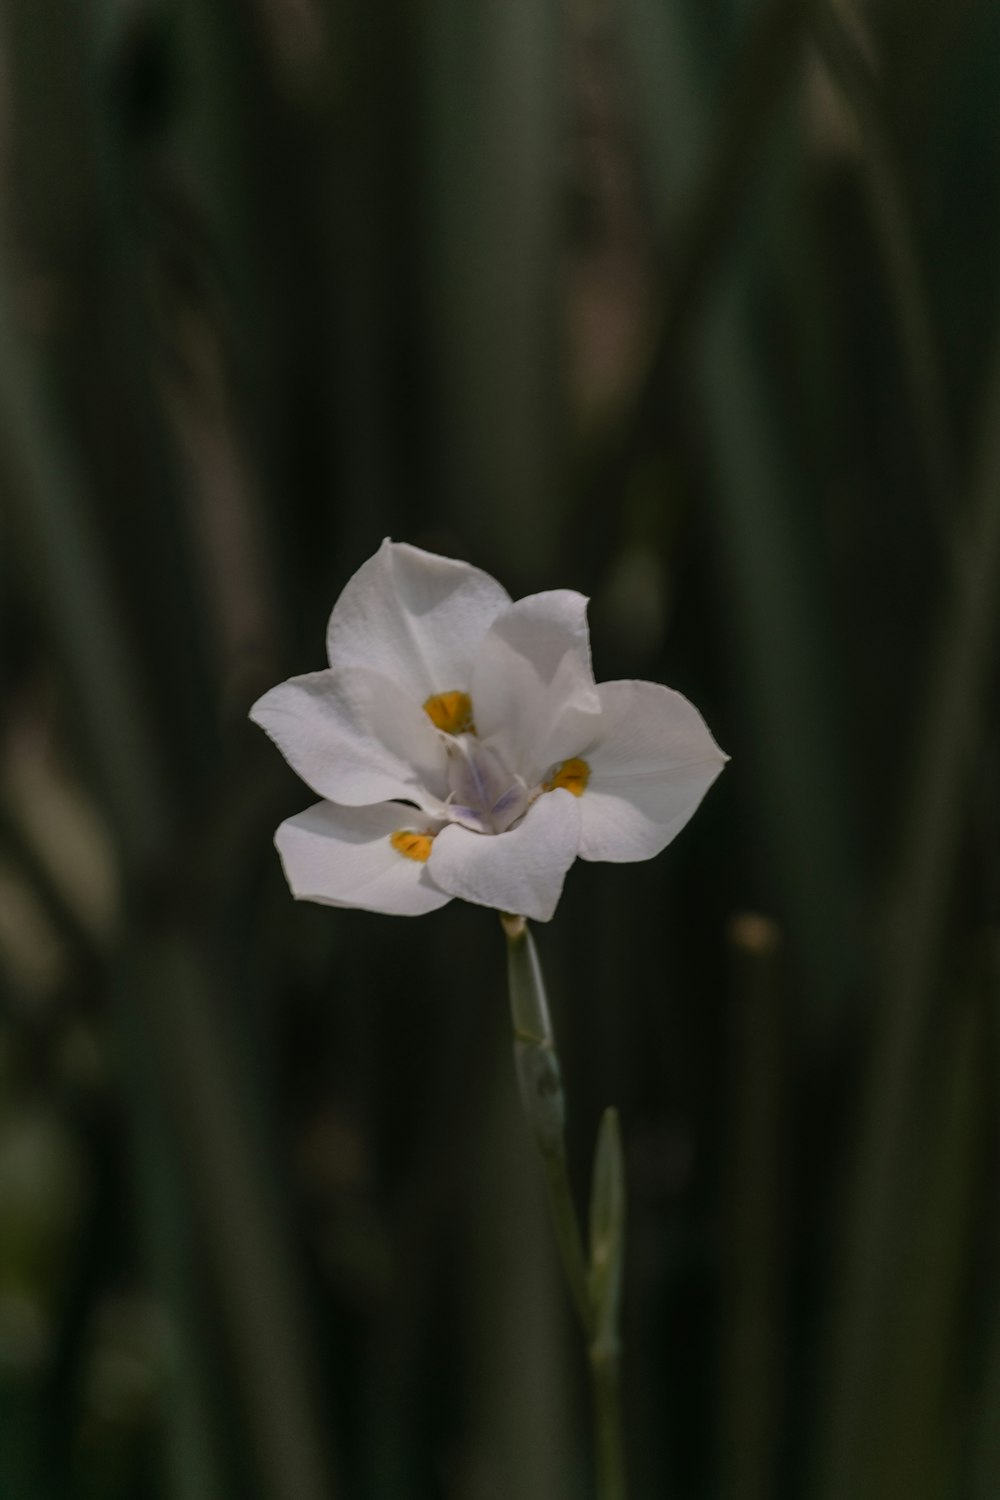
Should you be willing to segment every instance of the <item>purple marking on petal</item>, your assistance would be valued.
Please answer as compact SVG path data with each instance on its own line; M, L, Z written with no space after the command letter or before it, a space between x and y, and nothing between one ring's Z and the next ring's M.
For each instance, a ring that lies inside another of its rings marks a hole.
M529 801L524 783L518 778L494 804L491 810L492 821L498 832L506 831L516 819L520 817L526 809Z

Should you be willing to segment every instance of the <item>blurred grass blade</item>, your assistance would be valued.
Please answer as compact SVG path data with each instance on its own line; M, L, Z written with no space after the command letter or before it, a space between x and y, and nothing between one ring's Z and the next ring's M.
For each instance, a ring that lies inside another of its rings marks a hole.
M591 1309L590 1354L594 1391L596 1464L600 1500L626 1500L626 1469L622 1415L620 1309L625 1253L626 1188L624 1159L618 1114L614 1108L607 1108L602 1116L596 1147L590 1207L590 1246L589 1285Z
M333 1492L327 1447L318 1418L317 1382L306 1353L303 1320L283 1232L279 1196L267 1179L264 1156L255 1147L253 1126L238 1065L239 1052L223 1029L223 1011L205 959L183 933L164 936L149 968L150 1004L178 1114L174 1124L182 1136L197 1207L227 1323L235 1375L245 1397L245 1441L255 1456L264 1492L273 1500L330 1500Z
M119 615L80 479L46 407L40 379L17 335L4 284L0 281L0 461L6 470L5 497L21 543L32 564L30 575L39 593L39 604L67 670L120 845L131 864L142 864L163 844L167 820L138 691L138 670L130 658L129 635Z
M767 341L758 318L758 302L773 273L771 251L788 226L768 214L772 202L791 202L788 186L800 149L797 115L779 110L799 66L809 4L764 3L744 24L737 74L741 87L722 95L727 113L713 135L714 97L692 33L675 6L654 17L644 0L631 0L633 68L648 136L644 148L665 243L720 231L733 207L722 188L726 183L739 202L751 164L757 165L758 192L736 255L731 236L719 246L730 251L725 266L714 261L718 284L705 283L701 254L671 256L661 323L624 452L633 458L653 440L661 443L681 365L681 332L690 331L695 310L702 315L695 375L706 429L715 527L734 641L752 743L768 747L753 769L760 788L759 825L774 850L781 897L789 912L790 934L809 963L808 996L814 1043L835 1022L849 993L854 947L845 937L856 923L851 900L856 841L843 761L839 665L829 626L826 573L802 498L804 479L787 436L788 413L774 389ZM713 209L684 208L692 177ZM681 270L694 279L699 295L692 301L692 286L676 279ZM766 140L769 148L766 165L754 160ZM662 76L672 79L671 89L656 86Z
M588 448L582 456L579 502L571 517L572 540L595 574L601 567L624 510L619 503L633 476L670 430L672 399L686 349L730 249L775 118L797 74L811 0L762 0L747 23L724 87L715 95L706 82L706 59L697 56L693 24L675 0L625 0L623 41L630 91L642 134L640 145L655 234L662 248L662 282L647 356L636 390L631 390L595 453Z
M856 118L863 142L863 169L872 219L884 263L886 293L894 307L906 377L909 383L913 410L912 440L920 449L922 471L939 535L949 549L956 487L945 394L930 306L901 174L886 119L878 80L862 48L830 0L819 0L814 9L813 32L823 61Z
M984 1368L977 1403L977 1428L973 1440L971 1500L993 1500L1000 1491L1000 1290L992 1277L992 1295L988 1318ZM1000 929L993 929L989 935L984 961L984 999L987 1015L987 1054L990 1077L994 1080L1000 1075ZM992 1250L992 1264L996 1264L1000 1249L1000 1236L994 1219L988 1241ZM998 1123L995 1118L992 1122L994 1154L997 1149Z
M0 854L13 863L27 886L33 893L55 931L80 963L91 964L100 958L99 944L70 901L31 839L4 801L0 798Z
M983 432L970 521L956 549L959 564L929 664L922 702L880 958L880 1005L866 1087L849 1222L845 1269L835 1335L826 1495L832 1500L868 1500L873 1482L868 1459L886 1357L887 1321L895 1305L896 1267L909 1234L908 1179L920 1099L924 1044L931 1001L940 979L945 928L969 800L969 782L997 648L997 621L1000 610L1000 353L998 349L983 411Z
M188 1178L175 1133L169 1128L168 1086L159 1063L157 1039L151 1031L145 994L150 978L148 950L139 938L127 945L111 983L117 1029L126 1066L122 1070L123 1085L130 1114L128 1138L134 1187L139 1204L139 1228L154 1293L163 1300L171 1335L171 1359L166 1380L164 1445L166 1492L171 1500L232 1500L222 1453L223 1412L220 1401L219 1372L205 1337L206 1305L188 1196Z
M440 400L431 418L449 519L480 549L488 548L509 580L544 577L560 521L558 473L560 423L557 279L561 212L553 167L562 149L564 101L559 48L564 28L560 7L551 0L482 0L473 8L464 0L432 0L426 8L426 72L423 80L427 154L421 175L428 240L425 250L432 339L439 352Z
M910 1500L935 1500L958 1491L956 1435L965 1419L957 1379L969 1239L978 1208L983 1123L983 1010L977 995L957 994L954 1014L948 1018L948 1035L938 1053L937 1075L928 1085L922 1142L926 1145L919 1191L919 1211L899 1274L902 1292L897 1305L890 1362L877 1406L877 1443L866 1493L879 1497L900 1495Z
M589 1273L590 1298L593 1316L593 1341L618 1354L621 1289L624 1271L626 1198L624 1161L618 1112L610 1106L602 1115L595 1154L590 1204Z
M765 747L754 768L760 787L759 827L776 854L778 890L792 939L807 966L810 1040L815 1048L840 1020L855 977L857 912L854 901L857 848L854 811L847 781L842 727L846 716L836 642L830 629L829 580L801 501L802 486L783 435L787 416L778 406L764 370L765 353L755 320L755 273L765 269L748 255L730 272L707 319L699 364L699 381L713 461L717 535L731 601L732 649L745 686L746 711L755 746Z
M735 963L732 1015L732 1070L728 1164L727 1274L724 1361L726 1436L723 1445L723 1494L726 1500L769 1500L776 1482L781 1378L781 1334L779 1217L781 1196L783 1084L780 966L781 936L775 924L764 916L747 913L733 920L729 933Z

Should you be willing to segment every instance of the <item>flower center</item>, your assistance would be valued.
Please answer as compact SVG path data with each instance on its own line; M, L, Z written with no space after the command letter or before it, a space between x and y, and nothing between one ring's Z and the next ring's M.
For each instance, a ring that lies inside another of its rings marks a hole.
M436 727L443 732L452 735L475 734L470 694L460 691L450 691L429 697L422 706Z
M449 796L446 804L450 818L477 832L504 833L527 809L530 799L524 780L510 771L496 752L482 743L472 734L462 734L447 739Z
M590 779L590 767L584 759L575 757L558 764L546 780L530 792L523 777L511 771L496 750L478 739L470 694L456 690L433 695L422 704L425 712L441 734L447 751L448 796L445 805L449 819L479 833L498 834L511 828L541 793L563 788L580 798ZM432 836L401 833L392 835L393 846L406 856L423 861L429 857ZM404 849L402 841L412 841Z

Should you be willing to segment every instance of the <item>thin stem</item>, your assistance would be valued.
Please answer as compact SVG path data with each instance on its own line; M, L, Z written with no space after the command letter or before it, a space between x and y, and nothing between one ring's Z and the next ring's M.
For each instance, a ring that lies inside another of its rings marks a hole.
M620 1377L620 1358L618 1349L595 1345L591 1350L590 1360L596 1427L595 1433L598 1494L601 1500L626 1500L626 1477L622 1423Z
M618 1307L624 1228L624 1187L620 1138L616 1111L607 1110L599 1137L591 1213L591 1262L589 1266L568 1172L564 1132L565 1105L558 1054L537 953L524 918L502 916L508 947L508 971L514 1038L514 1058L525 1115L533 1131L545 1174L551 1217L564 1273L588 1348L595 1419L595 1449L599 1500L627 1500L621 1409Z
M549 1207L556 1239L569 1290L585 1337L589 1337L592 1323L592 1314L589 1299L586 1266L580 1226L572 1196L565 1153L561 1151L556 1153L543 1153L542 1158L548 1191Z

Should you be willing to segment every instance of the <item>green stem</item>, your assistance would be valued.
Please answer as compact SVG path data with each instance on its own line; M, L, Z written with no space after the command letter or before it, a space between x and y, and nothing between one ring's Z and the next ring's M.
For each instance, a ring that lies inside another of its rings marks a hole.
M620 1347L617 1312L623 1217L620 1156L616 1115L608 1112L614 1140L613 1161L605 1159L600 1193L595 1181L595 1201L603 1204L592 1227L591 1264L589 1271L579 1219L569 1179L564 1132L565 1105L560 1066L541 970L532 938L524 918L503 916L502 920L508 943L508 971L514 1039L514 1058L525 1114L535 1137L545 1174L552 1223L566 1280L588 1348L595 1419L596 1462L599 1500L626 1500L626 1485L620 1390Z
M546 1179L550 1212L556 1240L568 1287L585 1337L589 1335L592 1317L589 1301L586 1266L579 1222L572 1196L565 1153L561 1151L554 1153L541 1153Z
M620 1372L620 1358L618 1349L595 1344L591 1350L590 1359L595 1415L596 1464L600 1500L626 1500L626 1484L621 1405Z

